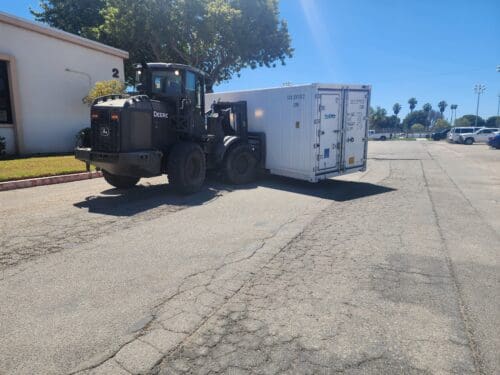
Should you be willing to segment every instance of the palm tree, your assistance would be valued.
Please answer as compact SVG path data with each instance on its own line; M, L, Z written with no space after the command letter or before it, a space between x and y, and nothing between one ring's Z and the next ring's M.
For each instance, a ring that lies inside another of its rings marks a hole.
M395 103L393 106L393 110L394 114L396 117L397 121L395 127L395 131L398 126L399 128L399 120L398 115L402 108L402 107L399 103Z
M426 128L429 128L431 123L430 114L430 113L432 109L432 105L429 103L425 103L422 108L425 113L426 113L427 117L427 119L425 124Z
M393 111L396 116L397 116L402 108L402 107L399 103L395 103L393 106Z
M416 98L413 97L408 100L410 111L410 113L411 111L412 113L415 108L418 102L416 99Z
M439 102L438 105L441 115L442 118L443 116L443 114L445 110L448 105L446 101L443 100Z

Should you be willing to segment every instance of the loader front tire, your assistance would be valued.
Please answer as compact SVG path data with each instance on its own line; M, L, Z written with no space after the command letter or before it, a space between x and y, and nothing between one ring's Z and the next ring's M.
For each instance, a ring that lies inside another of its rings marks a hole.
M206 165L205 154L198 144L191 142L180 142L174 146L169 156L167 168L169 182L179 194L191 194L200 190L204 182L206 174Z
M124 176L113 174L112 174L104 170L103 171L103 175L106 182L113 186L117 188L125 189L130 188L136 185L140 179L139 177Z

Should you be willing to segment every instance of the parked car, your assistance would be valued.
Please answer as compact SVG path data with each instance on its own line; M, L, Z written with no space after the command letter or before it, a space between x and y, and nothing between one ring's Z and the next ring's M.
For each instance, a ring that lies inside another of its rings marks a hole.
M379 140L384 141L388 139L392 139L393 135L393 133L384 132L380 133L376 133L375 130L371 129L373 130L369 130L368 135L368 139L375 140Z
M482 129L482 127L454 127L452 128L451 128L448 134L448 141L452 143L455 142L459 142L459 138L461 134L469 133L473 133L477 131L478 130Z
M494 133L494 135L489 137L488 144L491 147L496 149L500 149L500 132L496 132L498 133Z
M451 129L452 128L449 128L447 129L432 133L431 136L432 139L436 141L444 139L446 139L447 136Z
M459 137L459 142L464 144L471 145L476 142L488 142L490 136L496 132L500 131L499 130L498 128L483 128L473 133L461 133Z

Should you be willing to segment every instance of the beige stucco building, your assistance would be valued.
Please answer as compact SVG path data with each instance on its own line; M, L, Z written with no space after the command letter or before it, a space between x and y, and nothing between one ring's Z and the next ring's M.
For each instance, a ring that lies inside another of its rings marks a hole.
M89 107L82 100L96 81L118 79L123 80L124 76L123 60L129 57L127 52L55 29L0 12L0 135L6 138L7 153L29 154L67 152L74 148L76 132L89 125Z

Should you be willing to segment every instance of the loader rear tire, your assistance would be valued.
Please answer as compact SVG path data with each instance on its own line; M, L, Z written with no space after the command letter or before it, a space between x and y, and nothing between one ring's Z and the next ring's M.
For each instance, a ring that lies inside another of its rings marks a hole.
M238 144L228 150L224 160L224 171L226 180L232 184L246 184L255 180L257 171L256 169L257 161L249 145L245 144Z
M200 190L204 182L206 174L206 165L205 154L198 144L191 142L182 142L175 145L174 146L169 156L167 168L169 182L179 194L191 194Z

